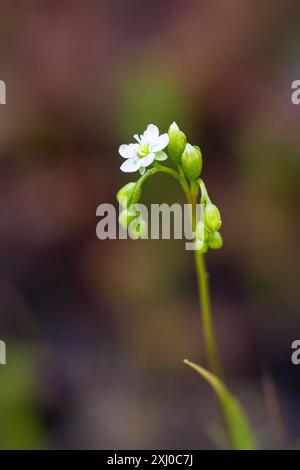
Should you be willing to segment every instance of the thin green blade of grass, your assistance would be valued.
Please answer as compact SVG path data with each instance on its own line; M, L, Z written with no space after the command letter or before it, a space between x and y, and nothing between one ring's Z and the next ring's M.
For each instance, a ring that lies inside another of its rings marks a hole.
M257 449L256 440L252 431L246 414L241 404L227 388L222 381L213 374L202 367L186 359L183 362L197 372L212 388L218 397L225 420L226 427L231 441L232 448L236 450L253 450Z

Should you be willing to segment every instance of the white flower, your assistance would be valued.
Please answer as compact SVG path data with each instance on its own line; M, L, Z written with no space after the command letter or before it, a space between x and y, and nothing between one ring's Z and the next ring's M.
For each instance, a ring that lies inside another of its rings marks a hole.
M120 169L124 172L134 172L139 170L142 175L145 171L145 167L151 165L154 160L164 161L167 157L166 153L162 151L169 143L169 138L167 133L159 135L159 129L154 124L149 124L143 135L133 135L137 142L138 143L132 143L128 145L124 144L119 147L119 154L127 160L121 165Z

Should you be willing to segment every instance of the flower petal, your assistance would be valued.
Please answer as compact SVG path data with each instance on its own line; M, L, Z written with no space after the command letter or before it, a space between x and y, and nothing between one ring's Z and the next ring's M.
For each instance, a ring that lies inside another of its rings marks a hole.
M160 135L156 140L152 146L152 148L151 150L155 152L162 150L168 145L169 141L169 137L167 133Z
M166 153L162 151L159 151L155 153L155 160L159 161L163 161L167 159L168 157Z
M134 157L135 158L130 158L125 161L120 167L121 171L126 172L134 172L138 170L140 166L140 161L138 158Z
M142 136L141 140L142 144L152 144L158 139L159 135L159 131L158 127L150 123Z
M155 154L153 153L151 153L145 156L145 157L140 159L140 166L142 167L146 167L150 165L151 165L155 158Z
M119 154L124 158L133 158L137 156L137 154L138 144L133 144L134 143L127 145L128 144L124 144L119 147Z

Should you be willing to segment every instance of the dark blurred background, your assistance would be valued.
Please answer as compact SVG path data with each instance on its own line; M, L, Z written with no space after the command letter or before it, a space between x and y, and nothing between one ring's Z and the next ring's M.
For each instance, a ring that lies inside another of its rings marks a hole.
M291 364L291 341L300 337L299 284L300 108L291 104L291 82L300 78L300 6L298 0L230 0L103 1L89 0L1 0L0 35L0 78L7 84L7 105L0 105L0 337L7 344L7 365L0 366L0 448L114 448L118 449L149 448L216 448L225 446L216 398L206 384L181 362L185 357L205 365L193 256L184 249L184 241L99 241L96 236L96 207L103 202L115 203L115 192L132 177L120 172L119 144L128 142L151 121L164 133L174 119L187 134L190 142L201 147L204 157L204 177L213 200L222 210L224 249L207 255L217 333L228 384L246 408L262 448L294 448L300 445L300 368ZM184 201L177 185L163 174L148 182L143 193L143 203Z

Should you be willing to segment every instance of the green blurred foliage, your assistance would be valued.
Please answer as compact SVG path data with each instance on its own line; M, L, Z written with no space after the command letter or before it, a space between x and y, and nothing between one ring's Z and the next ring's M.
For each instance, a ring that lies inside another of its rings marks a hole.
M0 375L1 379L0 386L0 449L42 449L45 443L44 438L44 431L39 418L35 402L35 398L36 374L34 356L27 349L20 346L14 346L10 343L7 358L7 364L0 366Z
M227 388L221 380L210 372L196 364L187 360L184 362L197 372L212 388L218 398L224 415L225 423L230 439L230 443L233 450L255 450L257 447L256 440L249 424L247 415L244 409L236 398Z
M136 133L142 133L149 123L156 123L162 132L167 132L170 124L175 120L179 126L184 125L184 128L189 127L187 103L179 81L159 63L150 64L140 63L134 63L125 70L120 87L120 95L118 103L118 128L121 138L126 139Z

